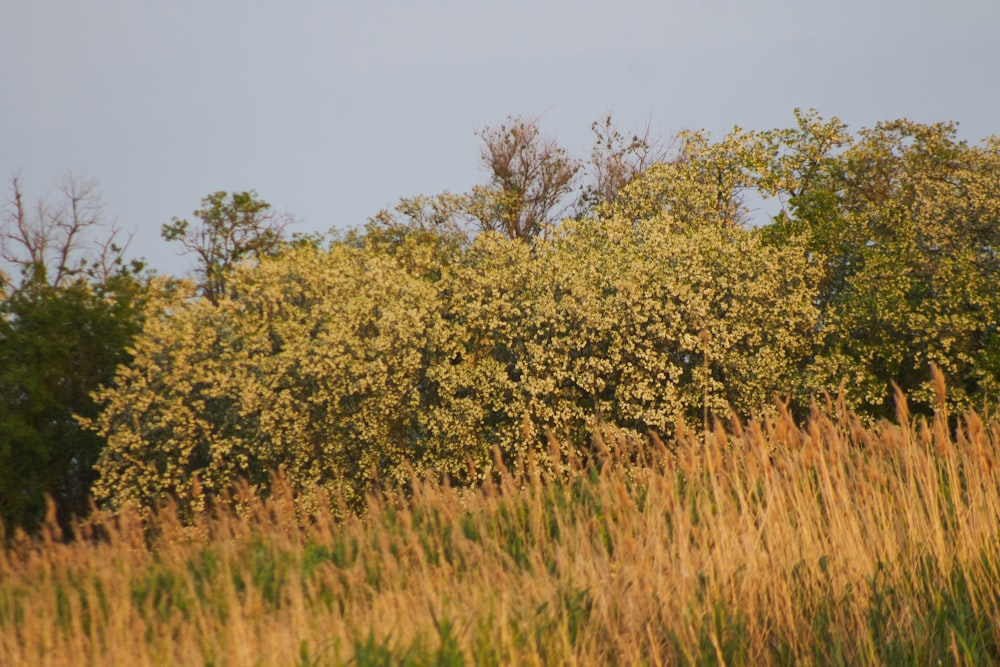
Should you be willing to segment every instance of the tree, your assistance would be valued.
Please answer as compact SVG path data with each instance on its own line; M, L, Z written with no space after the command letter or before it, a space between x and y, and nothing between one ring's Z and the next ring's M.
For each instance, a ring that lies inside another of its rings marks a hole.
M161 227L161 235L166 241L178 241L187 253L194 253L198 259L197 273L202 294L213 303L217 303L227 292L227 283L234 267L242 261L272 255L284 245L284 229L294 221L288 214L272 212L270 204L259 199L257 193L252 190L238 193L215 192L202 199L202 208L192 214L202 221L197 229L187 220L176 218Z
M124 267L124 253L130 239L121 240L122 230L115 225L106 223L103 218L104 207L95 180L81 179L70 173L64 176L58 187L61 198L54 204L41 198L33 208L27 203L18 176L11 178L11 193L0 215L0 261L18 269L22 276L22 286L27 283L45 284L57 288L76 278L82 277L101 282L125 268L139 273L143 267L140 261ZM14 287L12 279L0 272L4 280L0 288L6 290Z
M112 378L116 367L129 359L127 348L139 327L138 307L145 295L141 262L124 263L124 247L116 245L117 228L104 224L96 184L67 177L59 187L63 198L55 204L43 201L29 208L17 178L13 179L11 196L0 226L0 244L3 260L21 269L22 279L18 285L6 281L0 308L0 520L7 528L34 528L44 515L46 495L56 502L60 522L66 527L72 515L83 516L89 509L89 490L96 476L92 468L104 446L103 440L78 425L77 416L94 416L97 410L89 394Z
M765 232L771 243L801 243L824 273L818 296L826 342L809 371L813 387L831 389L845 379L851 388L847 395L855 407L877 416L892 415L891 380L899 384L917 410L931 411L937 400L930 365L941 367L948 381L948 402L955 411L995 396L1000 387L1000 335L996 324L1000 316L996 287L1000 276L1000 140L993 138L976 147L957 139L954 123L926 125L905 120L887 121L859 131L856 138L850 138L837 118L825 123L814 113L797 113L798 129L770 134L768 153L781 157L771 168L773 188L789 205Z
M76 417L94 417L97 410L89 394L112 379L116 366L129 360L127 348L139 327L138 302L142 287L130 277L121 276L97 286L81 280L58 288L41 284L16 292L0 306L0 519L7 527L34 527L44 514L46 494L55 501L60 522L65 526L71 517L88 514L90 488L96 477L93 468L104 446L104 440L80 428Z
M596 203L593 213L598 217L620 217L637 221L661 218L680 229L690 229L707 225L723 227L741 226L748 220L749 212L745 204L744 193L757 187L755 177L763 156L757 134L735 128L732 132L720 141L713 141L708 132L682 132L677 138L677 154L671 160L653 163L640 174L635 174L616 196Z
M357 247L381 246L386 249L403 245L413 234L426 235L458 245L468 245L472 236L470 228L470 199L468 195L444 192L434 196L419 195L415 197L403 198L391 209L384 209L371 217L362 229L349 231L344 237L344 242Z
M578 203L579 215L585 215L593 211L599 204L617 201L625 187L655 164L669 162L674 142L665 143L651 136L649 122L641 133L637 132L628 137L615 126L610 113L601 121L595 121L591 127L594 137L588 169L590 173L590 183L586 185Z
M481 230L496 231L509 238L528 239L538 236L544 224L557 222L560 215L566 211L564 200L571 193L581 165L552 139L541 135L537 119L510 117L497 127L489 127L478 133L483 143L480 157L490 176L488 185L474 188L470 200L470 212Z
M699 419L705 410L754 414L778 392L794 390L802 360L810 350L816 312L806 259L798 249L765 247L751 231L707 225L681 234L659 219L639 224L618 220L566 220L559 236L527 242L484 233L464 247L422 229L365 244L336 244L328 251L303 246L233 271L230 284L241 296L216 303L179 294L153 309L134 345L136 356L98 396L103 411L89 425L108 440L94 494L111 508L130 504L144 509L169 496L185 509L200 510L208 499L244 476L255 492L268 493L271 470L277 468L304 494L325 490L360 508L366 492L383 484L405 484L413 474L447 475L455 484L477 484L488 471L495 447L507 462L517 461L535 441L530 429L548 425L570 448L587 440L595 408L618 425L641 432L651 428L665 434L681 419Z
M469 457L482 469L492 450L486 423L504 404L502 367L482 361L469 345L462 282L452 269L458 249L416 231L394 244L357 247L337 243L328 251L306 245L254 265L237 267L230 278L241 299L216 303L179 294L154 307L135 343L135 363L119 369L114 382L100 392L101 414L89 424L108 440L94 494L111 508L130 503L143 509L165 497L175 497L184 509L200 510L196 487L211 496L244 477L256 492L267 493L272 469L282 469L296 488L306 494L326 489L355 507L362 506L365 492L379 484L407 482L414 470L450 475L456 481L470 481Z
M474 187L471 192L460 194L445 192L437 195L402 198L392 209L382 210L367 222L363 235L381 242L405 236L412 230L442 234L468 244L476 232L491 231L510 239L534 239L549 225L554 225L564 217L597 217L597 207L620 200L622 189L653 166L669 159L672 146L651 137L648 124L643 133L633 133L629 139L615 127L609 114L602 122L592 123L595 140L587 170L590 179L575 202L568 199L585 170L582 162L572 156L553 139L541 135L537 120L511 116L502 124L478 132L482 143L480 162L489 175L488 183Z

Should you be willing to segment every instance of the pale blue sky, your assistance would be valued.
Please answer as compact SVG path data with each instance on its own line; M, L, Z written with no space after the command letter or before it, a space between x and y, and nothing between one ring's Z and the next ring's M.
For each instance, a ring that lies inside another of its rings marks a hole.
M355 226L402 196L464 190L480 180L476 131L511 114L542 115L542 128L582 156L589 149L590 123L611 111L625 130L651 121L653 132L668 137L683 128L705 128L721 135L735 124L760 129L790 125L793 107L816 108L825 116L837 115L854 128L901 116L924 122L956 120L965 139L976 140L1000 132L999 3L995 0L845 0L819 3L806 0L528 1L478 2L474 0L338 2L311 0L3 0L0 13L0 178L18 172L32 198L47 194L66 170L98 179L109 215L136 233L131 250L166 272L183 272L190 264L159 238L159 226L174 216L188 217L209 191L256 189L263 198L300 218L299 232Z

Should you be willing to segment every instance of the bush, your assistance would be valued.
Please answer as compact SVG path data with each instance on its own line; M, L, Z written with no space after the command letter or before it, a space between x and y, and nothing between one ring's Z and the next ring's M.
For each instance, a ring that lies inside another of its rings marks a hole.
M532 245L484 234L467 248L426 232L403 235L390 244L335 245L328 251L304 245L232 275L229 296L215 304L188 291L152 305L131 367L120 369L113 385L98 395L105 409L92 426L109 439L95 492L100 500L146 506L168 495L197 510L204 507L204 492L222 492L238 477L247 477L256 491L266 492L272 470L281 470L299 489L321 487L358 507L365 491L381 484L404 485L414 471L474 484L488 471L494 447L510 462L542 438L543 425L582 444L595 408L613 422L638 430L670 431L676 420L700 420L706 403L711 411L757 412L776 391L792 392L816 319L801 252L764 247L750 231L714 228L681 234L659 219L632 226L616 221L568 224L554 241Z

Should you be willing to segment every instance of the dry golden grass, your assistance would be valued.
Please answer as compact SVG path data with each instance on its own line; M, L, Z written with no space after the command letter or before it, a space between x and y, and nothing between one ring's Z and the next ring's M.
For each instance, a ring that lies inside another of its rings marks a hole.
M571 468L558 480L530 458L521 473L499 474L483 489L463 490L436 483L417 483L410 499L372 498L365 516L339 519L340 509L314 499L309 513L280 487L269 500L246 500L243 513L221 513L184 527L168 508L146 526L129 514L95 519L88 528L104 537L62 544L50 533L37 540L17 539L0 554L0 665L175 665L435 664L860 664L990 663L1000 660L1000 480L997 467L1000 423L969 414L951 429L943 415L928 421L912 418L900 408L900 426L884 423L870 428L829 404L799 429L789 415L683 437L665 446L654 436L646 443L602 427L595 436L600 470L560 460L556 468Z

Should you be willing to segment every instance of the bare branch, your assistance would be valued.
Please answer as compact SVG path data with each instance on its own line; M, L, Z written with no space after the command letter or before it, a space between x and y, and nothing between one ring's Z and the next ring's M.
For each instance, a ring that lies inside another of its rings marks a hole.
M25 196L18 175L11 178L10 193L0 217L0 261L9 266L18 268L22 275L22 285L31 282L60 286L69 280L82 277L103 282L122 265L122 258L128 242L117 242L122 232L117 225L103 222L104 208L96 180L78 178L69 172L58 185L59 198L56 205L39 198L32 213L25 202Z
M499 231L512 238L529 238L537 235L544 224L554 222L568 209L559 205L571 191L581 165L552 139L541 136L537 120L512 117L496 128L487 128L478 134L482 140L481 161L490 173L490 185L485 188L477 188L472 195L477 202L473 214L482 229Z
M645 172L653 165L675 159L677 137L665 142L661 138L651 136L651 123L647 120L644 128L628 137L615 126L612 115L608 114L603 121L595 121L591 127L595 138L588 167L592 183L585 188L579 203L580 214L584 214L592 210L598 203L617 201L621 190L635 178Z

